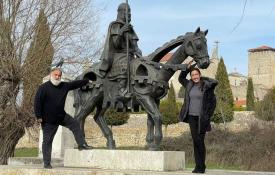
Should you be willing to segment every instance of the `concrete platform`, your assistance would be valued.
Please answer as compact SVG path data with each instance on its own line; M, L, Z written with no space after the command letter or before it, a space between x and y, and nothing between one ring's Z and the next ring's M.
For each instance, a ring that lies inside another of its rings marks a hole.
M193 170L189 169L182 171L165 172L155 171L147 171L125 170L104 170L100 169L80 168L73 168L55 167L54 165L53 169L44 169L43 170L42 165L38 166L29 166L31 165L20 166L0 165L0 175L194 175L194 174L190 172ZM245 171L240 171L218 170L207 170L206 175L275 175L275 172L265 172Z
M43 159L38 157L10 157L8 161L8 165L39 165L43 164ZM63 160L62 158L52 158L51 160L51 164L57 166L62 166L64 165Z
M182 151L153 151L131 150L108 150L100 149L86 150L80 151L76 149L66 149L64 159L64 167L73 167L96 168L105 169L128 170L137 170L160 171L170 171L185 170L185 153Z

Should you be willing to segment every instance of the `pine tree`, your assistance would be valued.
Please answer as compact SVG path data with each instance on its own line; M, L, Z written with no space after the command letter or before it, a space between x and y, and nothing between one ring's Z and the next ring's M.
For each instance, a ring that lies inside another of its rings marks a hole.
M254 111L255 107L255 103L254 90L252 78L248 78L248 84L247 88L246 103L247 111Z
M43 77L45 77L49 72L50 66L52 62L54 53L54 49L52 45L51 38L51 33L48 22L43 9L41 9L35 25L36 25L35 31L34 38L31 44L26 57L23 68L24 72L23 81L23 105L22 103L23 108L28 110L32 109L34 96L38 87L42 82Z
M167 99L161 101L160 107L160 111L162 115L162 123L165 127L165 130L167 130L168 125L172 124L177 123L179 122L178 117L179 110L178 106L176 102L175 92L172 82L170 85L170 88L168 92L168 96Z
M217 123L233 121L233 107L234 101L232 91L230 85L226 68L223 58L221 58L219 64L218 63L218 68L216 74L216 81L217 79L219 83L216 89L217 104L212 121L216 122Z

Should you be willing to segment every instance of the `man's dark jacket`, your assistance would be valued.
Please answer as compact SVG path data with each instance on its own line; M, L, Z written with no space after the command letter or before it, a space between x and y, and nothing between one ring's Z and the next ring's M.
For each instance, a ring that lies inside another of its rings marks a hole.
M210 119L214 112L216 105L216 98L214 92L215 88L218 83L216 80L206 77L201 77L202 85L202 89L203 97L202 106L199 118L199 133L204 133L207 131L211 130ZM186 77L189 72L190 71L182 71L179 77L179 81L185 88L185 92L184 103L181 109L179 116L179 120L182 122L188 122L187 117L188 119L188 111L189 107L190 99L189 95L194 83L192 82L194 81L186 79Z
M87 84L89 80L76 80L78 81L66 82L61 82L58 86L54 86L50 81L46 82L39 87L36 94L35 98L34 107L35 115L38 119L42 117L42 123L59 124L63 121L66 114L65 109L64 111L65 102L67 95L70 90L73 90L81 87Z

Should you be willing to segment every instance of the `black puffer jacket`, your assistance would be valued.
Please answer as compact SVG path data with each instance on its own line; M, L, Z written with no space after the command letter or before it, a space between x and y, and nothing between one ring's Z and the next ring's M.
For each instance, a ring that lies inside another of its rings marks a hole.
M201 114L199 117L199 133L204 133L211 130L210 119L214 112L216 105L216 98L214 92L215 88L218 83L217 80L206 77L201 77L202 85L203 100L202 105ZM194 84L192 80L190 80L186 79L186 77L189 72L190 71L182 71L179 77L179 81L185 88L185 94L184 103L180 112L179 116L179 120L182 122L188 122L187 118L188 116L188 109L190 101L189 93Z

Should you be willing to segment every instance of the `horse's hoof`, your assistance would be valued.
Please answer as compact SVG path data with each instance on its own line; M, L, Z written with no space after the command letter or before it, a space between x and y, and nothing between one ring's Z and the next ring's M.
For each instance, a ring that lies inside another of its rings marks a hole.
M159 151L160 149L160 147L156 145L150 145L149 148L150 151Z
M106 143L108 149L116 149L116 147L115 140L111 140L113 141L107 141L107 145Z

